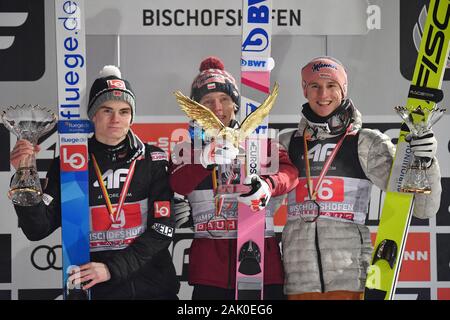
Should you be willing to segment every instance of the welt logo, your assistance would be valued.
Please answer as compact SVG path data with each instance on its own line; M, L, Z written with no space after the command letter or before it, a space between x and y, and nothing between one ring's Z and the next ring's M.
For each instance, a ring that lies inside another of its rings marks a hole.
M13 1L0 1L0 81L35 81L41 78L45 71L45 32L44 9L44 0L17 0Z
M410 81L412 79L420 45L424 31L425 23L429 9L429 0L419 0L415 1L405 0L400 0L400 17L399 21L400 35L400 71L403 77ZM429 47L438 50L437 46L441 41L437 41L437 31L430 34ZM450 80L450 61L449 57L446 57L446 70L444 74L444 80Z

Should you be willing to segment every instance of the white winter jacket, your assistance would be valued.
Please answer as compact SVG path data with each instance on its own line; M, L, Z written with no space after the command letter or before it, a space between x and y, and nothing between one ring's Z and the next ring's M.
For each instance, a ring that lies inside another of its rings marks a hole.
M285 294L298 294L310 292L324 292L340 290L356 291L360 292L364 290L365 282L373 248L371 244L369 228L363 224L332 220L319 217L315 223L308 223L299 218L289 219L283 230L282 238L284 267L285 271ZM368 180L382 190L386 190L390 171L395 151L395 147L388 136L376 130L361 128L361 114L355 109L353 129L359 131L357 147L357 153L361 167ZM439 209L441 192L440 173L438 162L435 158L428 172L433 191L431 195L416 195L413 216L420 218L429 218L434 216ZM280 141L288 151L293 132L288 132L280 136ZM296 133L302 135L307 122L302 118ZM316 138L326 140L334 137L321 132Z

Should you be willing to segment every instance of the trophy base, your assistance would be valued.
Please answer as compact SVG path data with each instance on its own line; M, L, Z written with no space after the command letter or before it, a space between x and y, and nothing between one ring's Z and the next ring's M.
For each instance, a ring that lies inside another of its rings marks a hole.
M13 202L14 205L25 206L33 206L39 204L42 200L42 192L38 190L31 188L15 188L10 190L9 189L8 195L9 199Z
M401 192L408 193L423 194L427 194L425 195L431 194L431 188L429 187L420 188L410 187L401 187L400 190Z

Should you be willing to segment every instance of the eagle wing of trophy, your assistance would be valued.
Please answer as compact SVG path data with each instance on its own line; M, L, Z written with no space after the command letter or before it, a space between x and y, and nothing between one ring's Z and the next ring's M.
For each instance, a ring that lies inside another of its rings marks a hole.
M278 94L279 85L276 82L272 91L262 104L253 112L248 115L244 120L241 125L239 132L239 141L242 141L249 135L261 124L264 119L268 115L274 104Z
M206 132L210 137L218 136L219 134L225 127L222 123L214 114L211 110L195 101L184 95L180 91L176 91L174 94L179 105L182 110L186 113L188 117L197 122Z

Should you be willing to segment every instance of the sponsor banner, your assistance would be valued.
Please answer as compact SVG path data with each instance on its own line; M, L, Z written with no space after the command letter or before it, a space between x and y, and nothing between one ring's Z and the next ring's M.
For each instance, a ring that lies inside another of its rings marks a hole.
M85 34L84 19L82 19L82 2L78 2L59 0L55 4L55 8L57 44L57 67L59 120L74 120L87 119L86 102L87 98L86 83Z
M431 281L430 237L430 233L426 232L410 232L408 234L408 238L406 243L405 250L403 257L402 266L399 277L399 282L405 282L416 281L418 282ZM371 233L372 244L375 244L376 233Z
M14 1L2 1L0 7L0 81L35 81L40 79L45 72L45 15L44 0L16 0Z
M131 126L133 131L142 141L156 146L162 149L168 154L173 150L174 145L180 142L189 140L188 124L185 122L183 123L135 123Z
M431 281L430 250L430 233L426 232L426 233L411 232L408 234L408 238L403 257L403 261L399 277L399 281Z
M440 300L450 300L450 288L438 288L437 291L437 299Z
M241 35L242 1L238 0L219 0L215 1L201 0L192 0L188 1L178 0L154 0L150 2L146 0L134 0L130 2L119 0L98 0L86 2L87 23L87 34L92 35L235 35ZM271 12L263 12L260 5L264 0L253 1L253 8L250 13L256 18L265 15L272 19L273 27L273 34L294 35L358 35L367 33L370 7L366 0L323 0L319 1L311 0L304 0L300 2L295 0L275 0Z
M60 245L48 246L50 245L37 245L31 253L30 258L31 265L36 269L41 271L52 270L50 269L57 270L62 270L61 257L62 246Z

